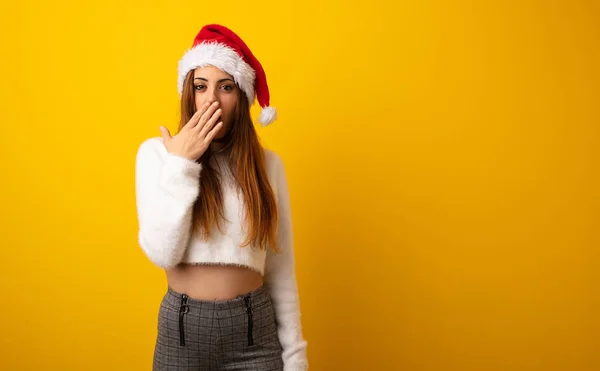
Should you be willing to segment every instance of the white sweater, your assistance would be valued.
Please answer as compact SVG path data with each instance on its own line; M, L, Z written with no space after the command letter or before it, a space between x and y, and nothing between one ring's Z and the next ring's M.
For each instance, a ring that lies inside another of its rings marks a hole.
M267 174L279 208L279 225L277 235L280 252L274 253L269 247L268 251L249 247L239 247L245 238L243 231L243 195L237 193L229 173L221 171L223 176L224 214L228 221L223 224L224 234L214 227L210 241L202 241L192 234L192 210L199 193L199 179L201 175L202 165L188 159L168 153L160 137L146 139L139 147L136 158L136 198L139 226L139 244L148 257L155 265L166 269L181 263L201 263L230 264L246 266L262 274L274 306L279 338L283 348L284 371L305 371L308 367L306 352L307 343L303 337L300 315L299 299L296 279L291 214L287 180L282 160L275 152L265 149L265 155Z

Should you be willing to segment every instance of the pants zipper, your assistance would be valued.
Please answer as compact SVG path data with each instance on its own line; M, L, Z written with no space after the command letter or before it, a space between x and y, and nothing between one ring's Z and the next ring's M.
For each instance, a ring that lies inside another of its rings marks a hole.
M189 307L187 304L188 297L186 294L182 294L181 305L179 311L179 324L180 340L180 344L181 346L185 346L184 322L184 315L189 312Z
M251 305L251 295L244 296L244 300L246 308L246 312L248 317L248 345L250 346L254 344L253 339L252 331L253 329L253 313Z

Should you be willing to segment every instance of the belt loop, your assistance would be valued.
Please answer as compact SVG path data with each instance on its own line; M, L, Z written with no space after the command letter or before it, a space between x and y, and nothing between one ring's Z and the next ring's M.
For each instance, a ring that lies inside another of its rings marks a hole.
M250 346L254 344L253 339L252 331L253 329L253 312L251 304L251 294L249 293L248 295L244 296L244 301L246 309L246 311L248 319L248 345Z

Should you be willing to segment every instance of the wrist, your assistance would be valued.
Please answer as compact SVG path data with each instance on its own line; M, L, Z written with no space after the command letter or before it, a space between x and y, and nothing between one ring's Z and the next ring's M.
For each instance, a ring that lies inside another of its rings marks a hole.
M192 158L194 157L176 150L171 150L167 148L167 150L172 156L176 156L186 160L189 161L193 162L197 161L197 158Z

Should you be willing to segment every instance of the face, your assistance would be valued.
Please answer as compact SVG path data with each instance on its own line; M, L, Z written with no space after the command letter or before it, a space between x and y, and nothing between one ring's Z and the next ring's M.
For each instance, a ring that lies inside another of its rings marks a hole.
M223 126L215 137L216 140L224 137L231 127L238 98L238 88L233 79L232 76L213 66L208 66L204 67L199 67L195 69L193 82L194 90L194 99L196 108L201 106L207 101L211 103L217 101L219 102L219 107L222 111L221 118L223 122Z

